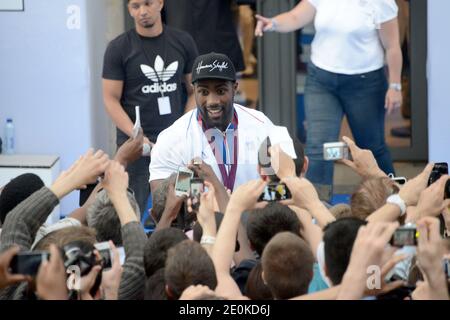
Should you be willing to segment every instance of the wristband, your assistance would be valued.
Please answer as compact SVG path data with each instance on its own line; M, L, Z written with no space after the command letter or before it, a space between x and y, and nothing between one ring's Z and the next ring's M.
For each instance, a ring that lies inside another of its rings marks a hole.
M395 205L399 207L401 211L401 216L405 215L406 211L406 207L407 209L405 202L398 194L394 194L394 195L389 196L386 201L386 203Z
M202 236L200 243L202 245L214 245L216 240L216 238L211 236Z

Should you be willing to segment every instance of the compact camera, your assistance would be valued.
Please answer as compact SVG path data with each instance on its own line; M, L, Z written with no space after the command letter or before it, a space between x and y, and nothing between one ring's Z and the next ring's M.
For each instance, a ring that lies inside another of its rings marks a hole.
M42 262L48 260L50 256L49 252L39 251L34 252L21 252L14 256L11 261L10 266L9 265L11 274L19 274L23 275L36 276L39 270L39 268Z
M334 161L338 160L347 159L349 158L349 150L347 144L343 142L333 142L331 143L325 143L323 146L323 150L324 160L330 161Z
M404 226L397 229L394 234L390 242L391 245L395 247L412 246L417 246L417 240L419 236L419 234L415 226L411 225L412 226Z

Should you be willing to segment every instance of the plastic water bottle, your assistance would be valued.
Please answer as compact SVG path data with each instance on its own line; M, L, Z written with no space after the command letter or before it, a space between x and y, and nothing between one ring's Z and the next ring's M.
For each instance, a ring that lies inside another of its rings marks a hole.
M6 123L5 130L5 153L8 154L14 154L15 152L15 146L14 127L13 120L8 118Z

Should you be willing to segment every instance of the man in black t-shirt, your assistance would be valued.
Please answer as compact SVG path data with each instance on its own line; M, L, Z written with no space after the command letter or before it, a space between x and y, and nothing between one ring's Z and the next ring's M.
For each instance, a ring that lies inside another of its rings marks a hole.
M161 13L164 4L164 0L128 0L128 11L135 21L135 28L119 36L110 43L104 56L103 79L103 91L105 107L107 112L117 127L117 146L121 145L133 135L133 128L135 120L135 107L140 105L140 115L142 127L144 131L144 144L153 145L159 133L171 125L187 111L195 108L195 100L193 96L193 88L191 84L191 73L193 62L198 54L195 42L190 35L184 32L162 24ZM143 157L127 167L130 179L130 186L135 193L141 212L146 209L149 192L149 169L150 157ZM187 104L183 103L183 85L188 95Z

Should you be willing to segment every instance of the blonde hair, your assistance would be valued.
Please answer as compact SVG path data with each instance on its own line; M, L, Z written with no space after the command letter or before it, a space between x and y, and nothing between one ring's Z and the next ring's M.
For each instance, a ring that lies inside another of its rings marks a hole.
M374 178L363 181L358 187L351 197L351 208L352 216L364 220L371 214L381 207L386 204L386 199L391 195L399 192L399 188L390 178Z

